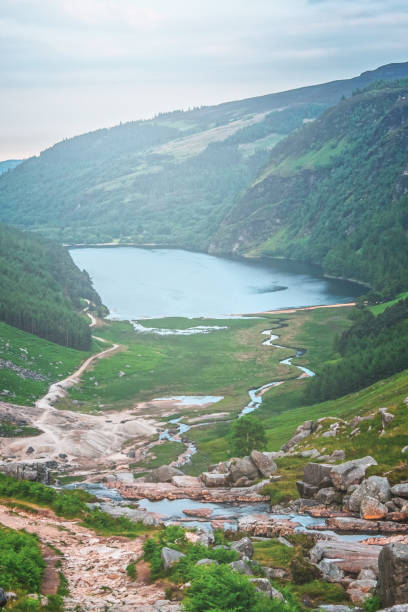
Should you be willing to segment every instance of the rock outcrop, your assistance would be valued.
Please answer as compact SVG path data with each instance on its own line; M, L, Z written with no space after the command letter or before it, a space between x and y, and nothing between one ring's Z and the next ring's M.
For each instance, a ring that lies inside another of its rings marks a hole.
M381 602L384 607L408 603L408 545L397 543L393 543L384 546L380 553L378 561L379 575L379 580L378 589Z
M233 458L227 461L210 466L207 472L202 473L200 477L206 487L247 487L252 486L255 482L261 478L269 478L277 471L277 467L271 456L276 453L264 453L254 450L250 456L246 456L242 458Z
M350 485L359 484L364 479L366 470L369 466L376 465L378 464L371 456L367 456L360 459L349 461L332 467L330 474L331 480L335 488L342 491L346 491Z
M54 461L44 460L39 460L34 462L0 462L0 473L2 473L20 480L26 480L48 484L50 483L50 471L56 468L58 464Z

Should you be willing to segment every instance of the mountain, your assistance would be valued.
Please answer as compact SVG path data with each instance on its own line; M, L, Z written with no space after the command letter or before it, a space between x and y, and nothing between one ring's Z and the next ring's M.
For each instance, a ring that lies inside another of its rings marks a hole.
M12 159L14 160L9 160L1 161L0 164L0 175L13 169L19 165L24 160L16 160Z
M62 247L34 234L27 234L0 224L0 320L20 329L62 345L85 350L90 348L91 338L89 322L77 312L81 307L81 298L88 298L97 305L101 305L100 298L93 288L88 275L77 268L68 252Z
M408 284L408 79L389 82L378 82L325 112L320 118L291 135L275 147L266 166L251 186L225 217L210 248L212 252L293 258L321 264L327 274L361 280L386 293L404 290Z
M153 120L132 122L62 141L0 177L0 220L25 229L34 229L60 242L71 243L98 243L120 241L125 243L170 245L205 250L209 248L221 225L225 228L224 218L257 178L262 168L269 162L270 152L278 142L307 123L311 123L329 107L376 80L389 80L408 76L408 63L387 65L354 78L208 107L157 115Z

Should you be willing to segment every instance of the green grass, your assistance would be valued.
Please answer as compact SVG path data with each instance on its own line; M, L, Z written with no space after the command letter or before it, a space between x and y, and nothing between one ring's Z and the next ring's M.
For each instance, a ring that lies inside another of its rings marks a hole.
M98 410L100 403L106 408L122 408L132 402L147 400L162 396L208 394L222 395L226 398L215 407L217 411L238 410L246 404L248 388L259 386L277 378L281 379L295 375L292 368L280 365L278 360L293 353L293 351L275 351L261 345L264 338L260 333L272 325L268 319L250 318L252 319L212 320L197 319L193 320L167 319L149 322L145 325L164 327L191 327L199 325L227 325L228 329L205 334L186 336L160 336L149 333L136 333L128 322L113 322L98 332L109 341L117 342L123 346L123 350L106 359L98 361L83 377L80 384L71 390L70 398L80 402L79 410Z
M404 299L408 298L408 291L400 294L394 299L390 301L384 303L369 307L369 310L376 316L384 312L387 308Z
M29 378L24 378L16 372L7 368L0 368L0 387L1 399L22 405L29 405L46 393L51 383L64 378L76 370L85 359L93 353L100 350L100 344L94 340L91 353L68 348L43 339L0 322L0 358L6 361L10 361L17 366L34 372L44 377L44 381L36 381ZM11 392L4 395L4 390Z
M186 448L184 444L169 442L163 442L165 443L153 447L149 452L149 455L154 454L155 458L137 462L131 465L132 468L146 468L153 469L163 465L167 465L174 461L183 453ZM138 473L135 477L139 477Z
M39 429L32 427L24 425L16 425L15 423L5 420L0 420L0 437L30 437L38 435L42 433Z
M294 548L291 548L273 539L269 539L268 541L253 541L254 551L253 560L264 566L278 568L289 569L290 563L294 555Z

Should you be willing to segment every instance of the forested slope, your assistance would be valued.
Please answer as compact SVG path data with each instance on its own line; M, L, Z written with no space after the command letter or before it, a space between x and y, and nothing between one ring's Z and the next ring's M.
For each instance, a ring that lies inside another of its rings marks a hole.
M38 236L22 232L0 224L0 320L20 329L34 334L62 345L84 350L89 349L91 341L89 322L77 312L81 307L81 298L87 298L100 306L100 298L93 288L87 273L78 269L73 262L69 253L60 246Z
M98 243L116 240L140 244L153 243L206 250L225 215L256 178L269 159L269 152L286 135L319 116L322 112L345 96L379 78L386 79L408 76L408 63L386 65L354 78L208 107L162 114L151 120L130 122L113 128L100 130L61 142L0 177L0 220L22 228L36 229L48 236L65 243Z
M252 186L224 218L211 248L213 252L235 252L243 254L288 257L321 264L326 273L365 281L386 294L404 290L408 283L408 79L391 82L379 82L328 110L317 120L289 136L275 147L268 163Z

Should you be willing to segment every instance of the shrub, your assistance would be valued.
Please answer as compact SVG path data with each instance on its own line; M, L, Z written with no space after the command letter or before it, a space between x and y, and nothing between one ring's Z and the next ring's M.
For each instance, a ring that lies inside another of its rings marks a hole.
M137 570L136 565L134 561L131 561L126 568L127 575L128 575L130 579L135 580L137 577Z
M0 585L6 590L11 590L20 589L24 591L38 591L41 585L45 565L41 553L36 537L27 533L0 528Z
M300 547L296 552L290 563L290 569L294 583L300 585L311 582L320 576L319 570L314 566L309 563L304 557Z

